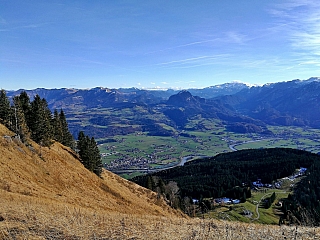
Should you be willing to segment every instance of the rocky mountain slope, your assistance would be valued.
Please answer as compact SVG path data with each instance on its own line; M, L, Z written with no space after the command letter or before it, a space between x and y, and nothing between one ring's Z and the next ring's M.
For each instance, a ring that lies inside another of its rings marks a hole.
M288 126L292 125L299 126L309 126L319 128L320 126L320 78L311 78L304 81L298 80L294 80L286 82L282 82L271 84L267 84L260 87L253 87L249 89L245 89L231 96L226 96L219 98L223 103L228 104L234 108L237 112L253 118L261 120L268 124Z
M26 147L13 137L13 133L0 124L0 239L147 239L269 239L281 239L285 238L308 239L315 239L320 233L317 228L265 226L254 224L246 224L212 220L191 219L179 212L168 207L165 202L154 193L109 172L104 171L102 179L85 169L79 162L76 155L69 149L56 143L49 148L40 147L34 143L30 146Z

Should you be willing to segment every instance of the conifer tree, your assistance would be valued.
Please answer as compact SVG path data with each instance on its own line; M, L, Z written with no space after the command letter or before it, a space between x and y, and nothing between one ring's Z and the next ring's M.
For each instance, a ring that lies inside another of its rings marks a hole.
M88 150L88 146L87 139L83 131L80 131L78 135L77 147L80 158L80 162L87 168L88 168Z
M57 110L54 110L53 118L52 120L53 136L54 140L55 140L63 144L64 145L69 147L74 148L74 141L73 137L68 128L68 124L64 113L62 109L59 114Z
M30 132L28 127L27 124L25 116L20 99L17 95L13 99L13 106L12 106L14 113L14 118L15 126L14 130L19 137L20 139L23 143L27 143L29 138L30 138Z
M59 142L62 143L62 136L63 136L61 123L58 111L55 108L52 121L53 135L54 140Z
M92 136L91 140L88 135L87 137L82 130L78 135L77 150L78 148L81 163L89 170L95 173L96 175L101 176L102 168L102 163L100 153L98 147L94 138Z
M29 127L30 123L30 116L31 104L30 99L28 95L25 91L22 91L18 97L19 99L19 104L25 116L26 121Z
M5 90L1 89L0 94L0 123L1 123L10 128L12 127L12 124L10 120L11 115L11 111L10 102L6 94Z
M61 143L66 146L73 148L74 148L74 139L72 135L69 130L68 124L66 118L66 117L63 110L61 108L60 112L59 117L61 128L62 136Z
M93 171L96 175L101 176L102 170L102 166L103 168L100 152L98 148L97 144L94 138L95 137L92 137L90 143L91 141L91 145L92 151L91 149L92 158L94 166L93 167Z
M39 95L36 95L34 99L31 103L30 120L29 127L31 131L31 138L38 143L44 146L49 146L52 144L51 140L53 135L52 133L51 120L51 112L45 99L41 99Z

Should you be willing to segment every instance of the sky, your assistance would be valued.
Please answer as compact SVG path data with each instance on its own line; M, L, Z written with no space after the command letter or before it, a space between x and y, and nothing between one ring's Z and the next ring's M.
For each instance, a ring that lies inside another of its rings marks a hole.
M72 0L0 0L0 89L10 90L44 88L93 88L91 87L162 89L172 88L176 89L201 88L236 81L253 84L261 84L299 79L303 80L320 76L320 0L277 0L269 1L247 0L156 0L80 0L76 1Z

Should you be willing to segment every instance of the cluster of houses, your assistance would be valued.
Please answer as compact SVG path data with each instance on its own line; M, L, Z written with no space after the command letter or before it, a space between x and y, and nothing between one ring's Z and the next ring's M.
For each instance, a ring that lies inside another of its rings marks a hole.
M274 183L273 185L268 183L269 184L265 184L261 182L261 179L257 179L257 181L253 182L252 181L252 185L253 189L257 190L260 188L281 188L282 180L286 179L293 180L296 178L297 178L304 175L307 170L307 168L305 168L301 167L296 173L289 177L286 177L279 181ZM218 198L213 200L215 204L223 205L223 204L227 205L234 204L239 204L241 201L239 199L235 199L223 197L224 198ZM193 203L197 205L199 201L197 199L193 199Z
M214 203L221 204L228 204L226 205L233 204L239 204L240 202L240 200L239 199L235 199L229 198L223 197L225 198L218 198L214 200L216 202Z
M241 201L239 199L235 199L223 197L223 198L212 199L211 205L212 204L217 204L222 205L239 204ZM193 199L193 204L199 204L199 200L197 199Z
M270 188L273 186L270 184L263 184L261 181L261 179L256 180L258 181L252 182L253 187L256 188L260 188L265 187Z
M281 188L281 185L282 181L275 182L274 185L270 184L263 184L261 181L261 179L256 180L258 181L252 182L252 184L254 189L262 188L264 187L268 188L272 188L274 186L276 188ZM296 173L291 176L282 178L282 180L286 180L285 179L292 181L297 178L303 176L307 170L307 168L305 168L301 167Z

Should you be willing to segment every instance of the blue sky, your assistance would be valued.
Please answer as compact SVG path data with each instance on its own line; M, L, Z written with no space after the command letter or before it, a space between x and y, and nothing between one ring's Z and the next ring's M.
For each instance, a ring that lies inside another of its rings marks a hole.
M141 1L135 0L92 0L67 1L57 0L46 1L40 0L0 0L0 88L11 90L22 88L31 89L40 87L47 88L89 88L99 86L113 88L127 87L150 88L200 88L235 81L239 81L254 84L260 84L297 79L306 79L320 76L320 1L312 0L280 0L268 1L246 0L205 0L201 1L185 0Z

